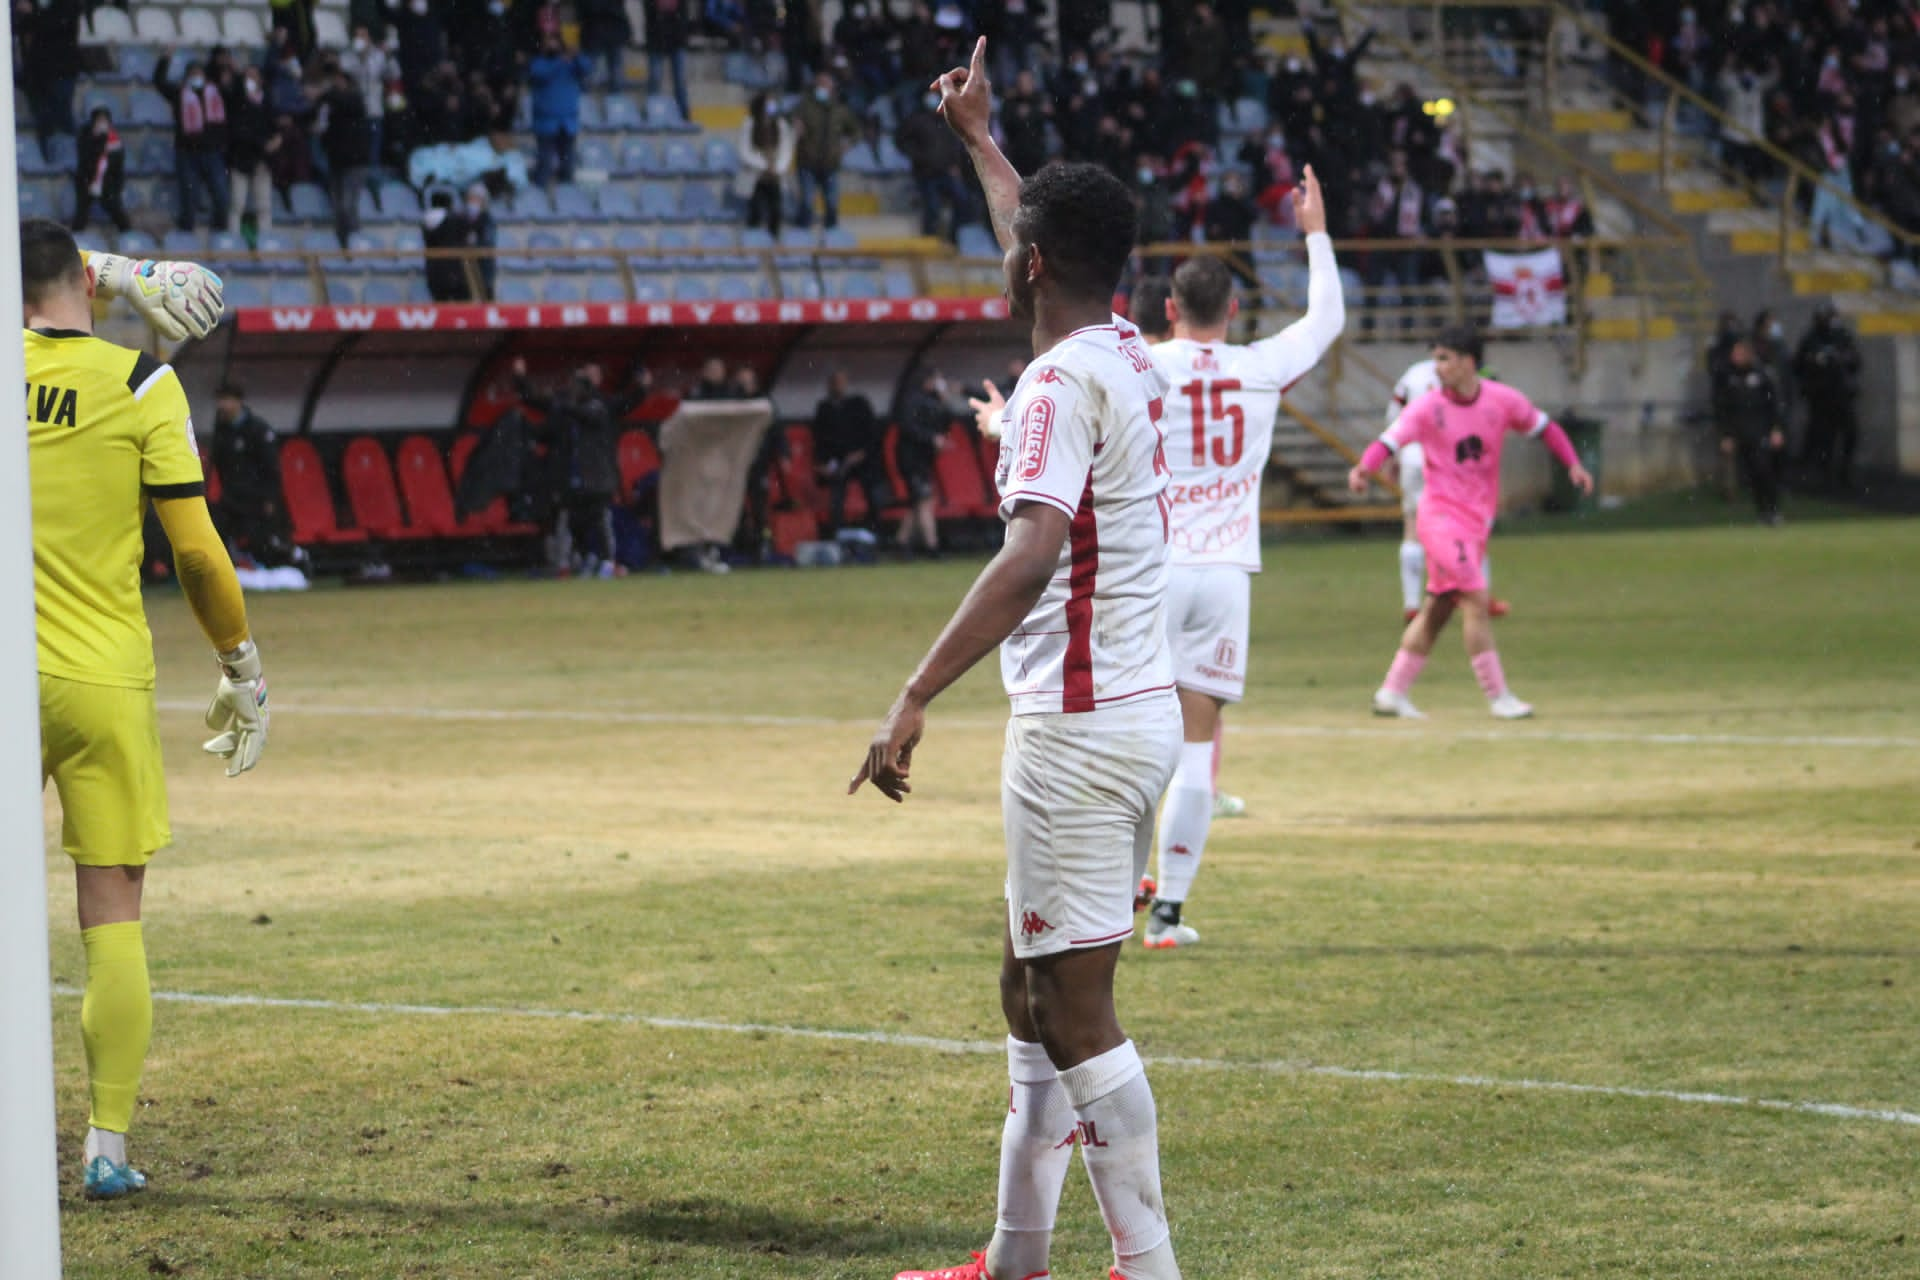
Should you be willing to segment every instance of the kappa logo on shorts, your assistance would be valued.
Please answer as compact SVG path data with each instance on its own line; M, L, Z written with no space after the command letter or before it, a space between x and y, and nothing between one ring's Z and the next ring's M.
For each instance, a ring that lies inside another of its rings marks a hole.
M1055 927L1032 910L1027 910L1022 916L1020 923L1020 931L1023 938L1031 939Z
M1224 638L1219 640L1216 646L1214 655L1216 664L1225 668L1232 669L1236 666L1237 652L1237 645L1233 640Z
M1029 402L1022 414L1019 479L1026 482L1037 479L1044 473L1051 440L1051 431L1056 411L1055 402L1048 396L1038 396Z

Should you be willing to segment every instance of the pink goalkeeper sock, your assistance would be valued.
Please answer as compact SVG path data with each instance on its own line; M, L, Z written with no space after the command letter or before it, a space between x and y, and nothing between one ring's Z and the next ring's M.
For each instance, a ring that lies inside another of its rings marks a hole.
M1405 694L1410 690L1426 664L1426 657L1402 648L1397 653L1382 686L1390 693Z
M1472 657L1472 668L1485 695L1490 701L1496 700L1507 692L1507 684L1498 651L1490 650Z

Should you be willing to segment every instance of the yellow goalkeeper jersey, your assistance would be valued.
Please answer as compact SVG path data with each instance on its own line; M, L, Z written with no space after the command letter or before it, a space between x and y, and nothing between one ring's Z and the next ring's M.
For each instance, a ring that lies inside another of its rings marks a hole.
M155 681L152 642L139 592L144 517L148 499L202 496L204 480L184 389L172 368L151 356L76 331L47 329L24 331L39 670L43 674L91 684L150 689Z

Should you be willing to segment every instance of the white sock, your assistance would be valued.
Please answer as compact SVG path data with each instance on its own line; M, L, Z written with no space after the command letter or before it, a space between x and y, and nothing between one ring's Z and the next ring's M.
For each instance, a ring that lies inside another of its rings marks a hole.
M128 1163L126 1148L126 1134L90 1127L85 1140L84 1159L89 1165L96 1157L105 1156L115 1165L123 1166Z
M1128 1280L1181 1280L1174 1260L1160 1185L1155 1104L1140 1058L1130 1040L1119 1046L1058 1074L1078 1119L1081 1152L1098 1203L1113 1242L1117 1271Z
M1483 572L1483 578L1490 593L1492 580L1491 561L1490 554L1483 556L1482 570Z
M1404 607L1408 610L1417 610L1423 603L1425 583L1425 560L1424 549L1418 541L1406 540L1400 544L1399 554L1400 572Z
M1209 742L1183 743L1177 768L1169 784L1161 812L1158 837L1158 874L1156 896L1163 901L1182 903L1187 899L1204 853L1212 819L1213 795L1211 772L1213 744Z
M1007 1042L1010 1089L1009 1110L1003 1127L997 1221L986 1255L988 1273L998 1280L1026 1280L1047 1274L1049 1250L1059 1200L1077 1136L1076 1117L1058 1073L1041 1045L1009 1037Z

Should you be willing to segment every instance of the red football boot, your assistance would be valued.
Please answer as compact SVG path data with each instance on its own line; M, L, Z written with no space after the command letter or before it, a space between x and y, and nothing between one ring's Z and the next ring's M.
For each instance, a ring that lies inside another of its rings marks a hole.
M995 1280L987 1273L984 1252L973 1252L969 1262L954 1267L930 1271L914 1270L897 1273L895 1280ZM1050 1273L1043 1271L1021 1278L1021 1280L1046 1280Z

